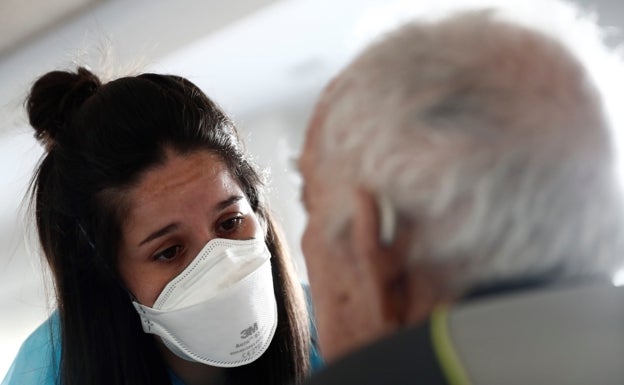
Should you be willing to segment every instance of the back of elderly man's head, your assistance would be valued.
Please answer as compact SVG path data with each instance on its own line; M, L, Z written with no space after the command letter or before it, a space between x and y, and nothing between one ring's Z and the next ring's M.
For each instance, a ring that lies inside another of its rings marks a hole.
M348 222L353 209L344 195L356 185L388 199L399 217L417 225L419 233L411 246L409 259L434 263L459 273L450 280L463 289L504 280L556 274L571 276L610 272L622 255L622 222L619 190L614 174L614 157L609 129L602 112L601 101L582 65L559 42L534 31L499 20L488 12L466 13L437 23L407 25L370 47L333 81L321 98L313 126L316 137L315 155L317 172L333 190L335 207L328 207L334 226L328 226L326 237L335 237Z

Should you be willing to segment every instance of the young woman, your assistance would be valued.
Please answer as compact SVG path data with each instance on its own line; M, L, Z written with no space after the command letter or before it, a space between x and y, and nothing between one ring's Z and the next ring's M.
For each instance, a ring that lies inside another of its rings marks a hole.
M58 310L24 344L3 384L285 384L300 382L320 360L311 341L310 321L302 288L296 278L279 233L264 203L261 177L246 157L233 122L196 86L182 77L152 74L121 78L104 84L88 70L80 67L76 73L56 71L45 74L33 86L27 102L30 123L47 151L34 177L32 198L40 242L54 277Z

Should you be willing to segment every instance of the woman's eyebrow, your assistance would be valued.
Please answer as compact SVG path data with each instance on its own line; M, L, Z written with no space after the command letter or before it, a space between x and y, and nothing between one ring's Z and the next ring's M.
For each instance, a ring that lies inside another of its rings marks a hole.
M158 238L159 238L172 232L178 229L179 225L178 223L172 223L152 233L142 241L139 243L139 247L146 243Z
M168 225L152 233L139 243L139 247L144 244L166 235L178 229L180 224L176 222ZM234 195L218 203L215 208L215 211L220 211L226 208L243 199L243 195Z
M215 211L220 211L226 208L243 199L244 197L241 195L234 195L218 203L215 207Z

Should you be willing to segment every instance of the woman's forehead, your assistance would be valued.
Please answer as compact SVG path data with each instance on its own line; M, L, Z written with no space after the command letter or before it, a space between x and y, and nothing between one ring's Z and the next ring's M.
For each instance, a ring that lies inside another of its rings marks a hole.
M191 207L201 208L216 205L220 202L234 195L242 195L242 191L224 163L218 155L210 152L201 151L190 154L177 154L169 156L162 165L148 171L144 174L137 184L128 190L128 202L127 225L136 225L136 222L150 221L152 216Z

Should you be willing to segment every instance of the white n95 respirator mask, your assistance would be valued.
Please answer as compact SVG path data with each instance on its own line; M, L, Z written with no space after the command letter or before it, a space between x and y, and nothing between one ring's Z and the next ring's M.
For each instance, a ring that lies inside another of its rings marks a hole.
M152 307L145 306L135 301L133 303L141 319L144 332L158 335L167 347L176 355L186 360L221 367L235 367L253 362L265 352L273 338L277 325L277 306L274 293L269 251L263 239L241 240L213 239L205 245L194 260L164 288Z

